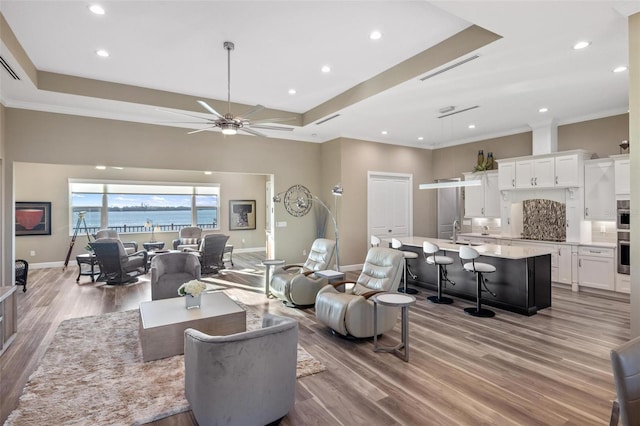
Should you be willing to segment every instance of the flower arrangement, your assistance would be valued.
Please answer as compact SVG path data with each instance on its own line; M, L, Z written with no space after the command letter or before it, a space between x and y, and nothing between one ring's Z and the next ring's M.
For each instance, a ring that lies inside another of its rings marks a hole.
M190 296L198 297L206 288L206 284L200 281L196 280L191 280L181 285L178 289L178 294L181 296L192 295Z

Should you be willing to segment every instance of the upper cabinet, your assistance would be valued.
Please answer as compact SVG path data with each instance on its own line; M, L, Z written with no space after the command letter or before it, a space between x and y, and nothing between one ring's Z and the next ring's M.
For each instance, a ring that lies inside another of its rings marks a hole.
M615 188L615 195L619 198L629 198L630 192L630 163L629 154L625 154L623 155L619 155L611 156L614 160Z
M500 190L519 189L533 189L579 187L583 185L583 165L585 160L591 158L592 153L582 150L575 150L558 153L502 160L498 160L499 168L499 174Z
M500 198L498 186L498 171L487 171L489 172L465 173L465 181L474 180L480 180L481 186L469 186L465 187L465 217L480 217L495 218L500 217Z
M615 210L616 206L614 188L614 161L611 159L599 159L586 161L584 167L584 203L585 207L584 216L585 220L596 220L611 221L616 220Z

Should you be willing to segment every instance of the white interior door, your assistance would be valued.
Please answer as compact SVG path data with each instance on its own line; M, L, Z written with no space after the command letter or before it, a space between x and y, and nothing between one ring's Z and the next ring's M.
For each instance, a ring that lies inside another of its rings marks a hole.
M381 238L402 237L412 235L412 175L369 172L368 181L368 223L369 235L375 235Z

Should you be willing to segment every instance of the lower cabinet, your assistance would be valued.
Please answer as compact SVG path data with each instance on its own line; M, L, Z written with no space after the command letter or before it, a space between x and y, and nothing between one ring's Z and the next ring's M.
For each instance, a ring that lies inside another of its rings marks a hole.
M615 273L614 248L602 248L596 247L580 246L578 250L578 285L581 286L606 290L614 291L616 280Z
M548 248L551 252L551 270L552 282L556 282L570 285L572 282L572 260L571 245L546 243L528 242L513 240L512 245L518 246L541 247Z
M0 289L0 355L7 349L15 337L17 330L17 314L16 291L16 286L2 286Z
M621 274L617 273L616 276L615 291L623 293L630 294L630 290L631 284L630 275L625 274Z

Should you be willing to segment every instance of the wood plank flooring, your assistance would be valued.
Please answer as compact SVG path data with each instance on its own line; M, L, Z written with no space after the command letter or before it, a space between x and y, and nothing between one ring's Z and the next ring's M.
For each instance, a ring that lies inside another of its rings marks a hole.
M270 312L295 318L300 323L299 340L304 348L327 366L327 371L297 380L296 406L283 421L283 425L564 425L604 425L608 423L611 401L615 395L608 350L629 339L629 302L553 288L553 305L531 318L499 310L493 319L479 319L464 315L461 309L472 305L458 298L453 305L433 305L424 300L430 291L422 289L410 311L410 362L406 364L391 354L372 352L372 341L350 341L336 336L316 322L313 308L300 310L285 307L277 300L267 299L263 292L264 268L258 266L265 253L234 254L235 266L210 279L261 312ZM0 423L15 408L23 387L47 348L59 323L65 319L137 308L139 301L151 300L148 276L135 285L117 287L94 284L86 276L76 285L77 268L71 266L64 273L60 268L29 271L28 293L18 292L19 332L13 344L0 359ZM197 423L189 412L159 421L154 425L192 425ZM383 344L396 343L400 336L399 320L396 328L381 339Z

